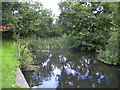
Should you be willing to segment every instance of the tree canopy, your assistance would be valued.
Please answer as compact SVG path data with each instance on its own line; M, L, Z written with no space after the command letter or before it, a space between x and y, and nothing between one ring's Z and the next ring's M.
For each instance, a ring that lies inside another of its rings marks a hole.
M114 25L113 20L114 12L118 10L116 9L117 3L99 2L90 2L92 3L84 2L63 2L59 3L59 8L60 6L61 13L59 17L59 22L61 25L64 34L65 32L68 36L69 34L71 39L70 42L70 44L74 47L80 48L80 46L82 50L91 49L100 49L100 47L106 44L106 41L110 38L109 33Z
M12 27L13 30L15 30L15 32L20 34L22 36L30 36L31 34L33 35L35 34L39 36L44 37L46 33L47 32L51 30L51 27L53 19L51 15L52 14L50 10L46 9L44 9L42 4L37 2L33 3L24 3L18 2L14 3L8 2L4 2L2 6L3 6L3 25L6 25Z

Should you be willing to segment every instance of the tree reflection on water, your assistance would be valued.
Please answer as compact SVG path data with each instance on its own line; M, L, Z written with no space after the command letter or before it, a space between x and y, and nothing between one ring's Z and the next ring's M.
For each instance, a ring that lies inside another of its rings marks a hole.
M30 87L35 88L97 88L95 87L99 88L103 87L107 88L113 88L118 87L118 82L117 80L118 76L117 74L118 72L116 67L106 65L95 60L91 57L93 55L88 54L88 57L87 54L81 56L80 53L73 53L68 50L62 51L57 50L53 50L53 52L49 53L44 53L45 55L40 56L35 59L37 59L37 63L40 63L41 61L41 68L36 72L24 72L24 74L30 86ZM46 59L42 59L46 57Z

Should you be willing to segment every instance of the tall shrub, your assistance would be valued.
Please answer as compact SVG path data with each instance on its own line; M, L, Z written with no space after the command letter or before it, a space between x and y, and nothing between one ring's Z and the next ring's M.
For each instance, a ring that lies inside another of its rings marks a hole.
M115 3L105 2L90 2L92 3L84 2L62 2L60 3L59 4L59 8L60 6L61 13L59 17L59 22L62 28L63 32L70 36L69 43L70 41L71 46L82 50L88 50L95 49L93 50L100 49L107 43L107 41L110 37L109 33L111 30L111 26L113 26L113 23L111 23L112 21L113 14L112 12L116 9L111 5L114 4L115 6Z
M115 31L111 33L111 36L109 40L108 39L108 44L106 45L106 49L104 50L100 50L99 52L98 59L105 63L110 64L115 64L113 65L120 64L120 58L118 54L118 50L119 52L118 47L118 31Z

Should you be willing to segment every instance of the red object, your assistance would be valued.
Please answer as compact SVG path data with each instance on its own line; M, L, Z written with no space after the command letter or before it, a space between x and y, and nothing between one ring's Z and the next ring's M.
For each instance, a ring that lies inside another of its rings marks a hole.
M0 26L0 30L9 30L11 28L4 26Z

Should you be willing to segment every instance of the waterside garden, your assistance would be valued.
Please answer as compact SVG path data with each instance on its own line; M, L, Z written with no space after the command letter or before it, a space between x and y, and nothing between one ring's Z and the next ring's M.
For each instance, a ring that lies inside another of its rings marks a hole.
M53 23L53 21L55 17L52 16L52 11L48 9L43 8L43 7L42 3L36 2L36 3L8 2L3 2L2 5L2 11L3 17L2 18L3 26L7 26L11 28L9 31L2 31L4 37L8 36L8 38L2 39L2 51L1 49L2 55L2 88L16 88L20 87L15 84L16 73L15 75L15 73L17 68L19 67L24 71L30 72L31 71L36 71L41 67L36 65L35 64L34 60L35 54L33 53L38 52L50 52L51 49L60 48L62 49L67 48L78 51L78 52L85 51L94 51L96 58L107 65L118 66L120 63L120 58L118 54L119 50L118 43L120 35L118 26L119 24L117 20L119 19L118 11L118 7L119 3L111 2L93 2L89 3L83 2L61 2L59 3L59 7L61 12L55 23Z

